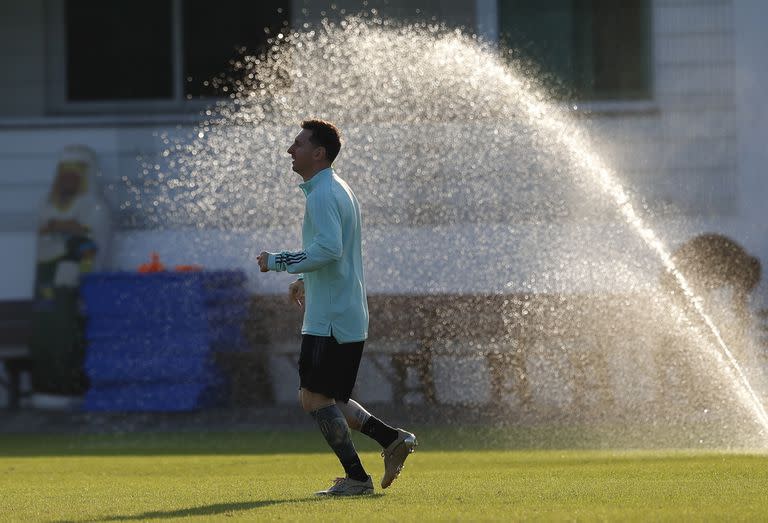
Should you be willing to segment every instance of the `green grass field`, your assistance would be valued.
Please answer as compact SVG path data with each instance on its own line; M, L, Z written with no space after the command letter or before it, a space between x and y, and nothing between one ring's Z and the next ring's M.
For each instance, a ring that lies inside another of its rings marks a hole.
M421 429L419 435L421 446L408 462L402 476L389 489L361 499L317 499L311 493L328 485L341 469L317 432L211 434L207 433L110 435L0 436L0 521L118 521L183 519L214 520L352 521L493 520L767 520L768 512L768 455L706 451L535 450L536 437L489 431ZM377 482L384 468L374 445L359 435L355 436L364 463Z

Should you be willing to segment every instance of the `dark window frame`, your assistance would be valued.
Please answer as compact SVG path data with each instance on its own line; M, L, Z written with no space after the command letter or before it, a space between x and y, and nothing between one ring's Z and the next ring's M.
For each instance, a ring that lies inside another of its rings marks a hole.
M639 56L640 60L638 73L641 77L641 84L632 89L622 89L599 91L589 84L587 78L593 78L595 54L587 52L588 46L592 45L592 13L584 9L591 4L591 0L562 0L553 3L562 5L570 19L570 24L567 28L572 34L559 43L572 51L567 55L554 54L555 59L565 62L571 62L567 65L538 62L528 49L510 48L509 44L510 32L515 30L510 26L505 26L505 9L510 9L504 0L498 0L497 6L498 40L507 55L530 62L538 73L548 77L544 83L550 87L555 97L563 100L581 105L598 104L642 104L654 101L653 46L653 33L652 0L641 0ZM553 43L545 40L543 46L537 49L538 53L546 54L546 48ZM532 48L537 42L529 41L525 43Z
M196 114L217 101L226 97L228 93L222 93L221 97L213 96L187 96L185 87L184 10L184 0L171 0L171 25L170 29L172 61L172 95L168 98L117 99L77 101L68 99L68 66L66 15L66 0L53 0L47 2L45 12L47 32L47 77L46 112L51 115L144 114ZM287 13L290 17L290 1L286 1Z

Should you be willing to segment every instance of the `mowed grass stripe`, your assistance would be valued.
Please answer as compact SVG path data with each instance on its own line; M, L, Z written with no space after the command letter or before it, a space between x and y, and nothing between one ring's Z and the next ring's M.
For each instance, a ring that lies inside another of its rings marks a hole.
M70 521L199 519L208 521L221 519L306 521L541 520L696 520L705 519L760 520L768 517L768 456L716 452L515 450L419 451L410 458L402 477L389 489L364 499L315 499L311 493L326 486L341 470L331 452L286 453L261 451L239 454L207 452L176 454L172 453L91 455L71 451L72 439L65 438L57 456L53 453L56 437L47 438L49 455L41 456L23 455L0 457L0 520ZM369 448L360 455L369 471L378 481L383 469L380 456ZM283 442L315 447L316 433L287 433ZM178 441L179 435L152 434L154 449L161 447L161 440ZM275 446L274 439L242 433L241 437ZM136 450L147 434L138 436L130 448ZM131 435L122 435L122 444L131 444ZM211 446L221 445L211 436Z

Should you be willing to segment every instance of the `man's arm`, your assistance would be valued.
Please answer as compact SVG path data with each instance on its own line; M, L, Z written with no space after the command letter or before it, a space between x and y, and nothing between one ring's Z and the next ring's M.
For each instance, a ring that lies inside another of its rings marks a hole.
M307 248L301 251L284 251L277 253L267 253L266 265L268 270L279 271L286 271L293 274L315 271L332 262L340 259L342 255L341 215L335 201L331 198L323 200L308 200L307 210L318 233Z

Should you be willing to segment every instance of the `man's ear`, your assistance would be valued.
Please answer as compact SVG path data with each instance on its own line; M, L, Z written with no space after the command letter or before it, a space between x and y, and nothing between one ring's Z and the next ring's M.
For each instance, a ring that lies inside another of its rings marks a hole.
M317 161L324 159L327 156L325 147L321 146L317 146L313 152L313 158Z

